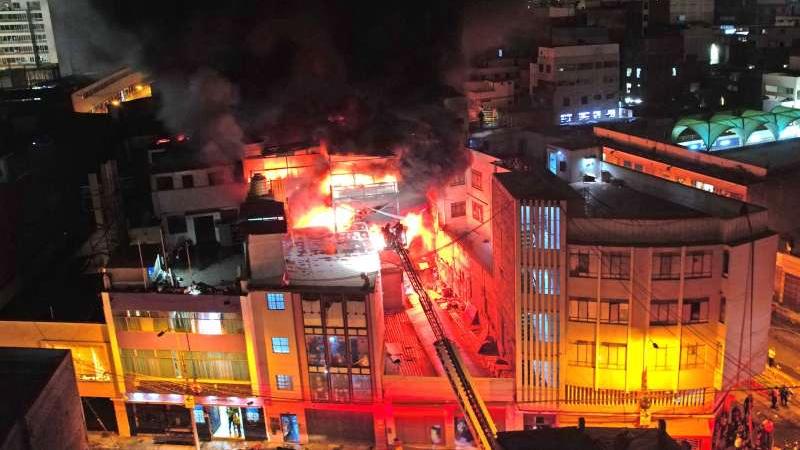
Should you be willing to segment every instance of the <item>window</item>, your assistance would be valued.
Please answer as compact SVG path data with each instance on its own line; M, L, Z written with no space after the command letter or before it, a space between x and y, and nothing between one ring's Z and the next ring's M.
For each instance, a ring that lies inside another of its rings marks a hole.
M473 169L472 171L471 169L471 186L476 189L479 190L483 190L482 183L482 173L479 171Z
M602 111L598 110L596 110L592 112L592 118L596 120L602 118Z
M250 379L246 353L209 352L191 351L121 349L122 364L125 372L164 378L198 378L204 380L233 380L246 381Z
M460 186L465 184L465 174L462 172L454 176L450 183L450 186Z
M605 61L604 63L604 67L607 68L614 68L618 67L618 61Z
M367 327L365 297L361 295L348 296L329 294L324 295L312 294L302 294L305 331L305 342L308 358L309 380L312 400L341 402L356 401L369 401L373 398L370 379L371 367Z
M600 322L610 324L628 324L628 301L621 299L602 299L600 306Z
M626 83L625 84L625 89L627 94L630 94L631 92L632 87L632 83L628 82Z
M674 253L662 253L653 255L653 268L652 279L657 280L674 280L680 278L680 254Z
M679 303L675 300L655 300L651 302L650 309L650 325L673 325L677 324L678 314L677 308Z
M588 367L592 367L594 363L594 342L588 341L577 341L573 343L573 345L575 358L571 365Z
M597 309L596 300L589 298L574 298L569 300L569 320L580 322L595 322L597 315Z
M593 96L594 100L601 100L602 98L602 94L596 94Z
M727 249L723 251L722 260L722 276L727 278L729 271L730 253Z
M466 201L461 201L459 202L455 202L451 203L451 217L455 218L457 217L461 217L466 215Z
M588 251L574 251L570 253L570 276L579 277L592 277L596 276L596 268L593 264L596 260L595 256Z
M483 222L483 206L474 200L472 202L472 218L479 222Z
M551 65L547 64L545 67L546 74L547 73L551 73Z
M704 323L708 322L708 308L709 302L707 298L702 298L700 299L684 299L682 306L682 323L686 324L699 323Z
M194 180L193 175L189 174L188 174L181 176L182 187L185 188L190 188L194 187Z
M626 344L606 343L601 343L599 348L598 363L598 367L610 369L626 369Z
M726 317L726 298L721 296L720 300L719 321L721 323L725 323Z
M544 72L544 65L542 64L538 64L538 71L541 72L539 73Z
M714 185L700 181L695 181L694 186L695 187L699 189L701 189L708 192L712 192L716 191Z
M563 97L562 102L562 106L567 107L569 107L571 102L570 98L568 97Z
M704 366L705 346L701 344L690 344L682 347L681 356L681 361L680 368L701 368Z
M611 253L602 255L601 274L602 278L609 279L628 279L630 274L630 255L622 253Z
M558 269L531 269L522 272L522 276L523 290L525 284L529 284L531 292L542 294L556 295L560 293L558 271ZM529 280L525 279L529 276Z
M586 111L582 112L579 112L578 114L578 118L580 121L587 120L588 120L590 116L590 112Z
M286 375L278 374L276 377L276 385L278 390L292 390L292 378L290 375Z
M560 249L560 209L556 206L550 206L538 207L526 205L520 206L520 224L521 242L523 247L527 247L532 246L537 248L552 249Z
M223 184L225 180L224 177L224 173L220 171L213 171L215 172L210 172L208 173L209 185L212 186L219 185Z
M626 69L626 77L631 77L632 75L632 69L633 68L629 67L627 68Z
M285 337L272 337L272 348L274 353L288 354L290 349L289 348L289 339Z
M187 226L186 222L185 217L181 216L167 216L167 226L169 234L174 234L185 233L187 230Z
M568 123L572 121L573 114L569 113L565 114L561 114L560 117L560 123L563 124Z
M582 105L586 105L588 102L588 96L582 96L581 99L581 103Z
M285 310L285 298L283 293L267 293L267 305L269 310Z
M685 278L702 278L711 277L711 265L712 253L707 251L703 251L701 252L695 252L687 253L686 258L686 265L684 271Z
M163 176L159 177L156 177L156 186L158 191L169 190L174 189L173 178L170 176Z
M669 356L669 348L663 345L659 345L655 348L648 349L652 356L653 368L656 370L671 370L671 364Z

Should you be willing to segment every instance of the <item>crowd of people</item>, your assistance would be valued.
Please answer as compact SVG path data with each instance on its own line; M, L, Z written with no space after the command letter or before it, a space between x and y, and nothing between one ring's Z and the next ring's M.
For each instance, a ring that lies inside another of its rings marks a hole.
M712 444L714 450L742 449L765 450L772 449L774 440L774 423L768 418L761 419L753 410L753 397L749 394L741 405L737 402L732 403L729 408L719 413L716 420ZM774 395L776 399L779 394L777 389L770 391L770 399ZM787 392L785 405L788 405L789 394ZM777 400L773 400L773 407L776 407Z

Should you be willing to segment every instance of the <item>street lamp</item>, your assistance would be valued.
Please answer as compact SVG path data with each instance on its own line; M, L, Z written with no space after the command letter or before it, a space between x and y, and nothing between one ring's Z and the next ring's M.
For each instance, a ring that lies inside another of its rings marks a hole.
M190 413L190 421L195 449L200 450L200 444L196 421L194 416L195 402L193 385L196 385L196 369L193 362L193 372L194 380L191 386L190 384L188 376L185 376L186 382L186 390L184 406L188 408ZM180 359L181 369L184 374L188 375L185 360L179 351L178 355ZM163 337L169 330L176 334L176 344L178 339L177 334L174 330L163 329L157 333L157 337ZM186 339L186 343L188 351L191 352L190 341L187 333L184 333Z

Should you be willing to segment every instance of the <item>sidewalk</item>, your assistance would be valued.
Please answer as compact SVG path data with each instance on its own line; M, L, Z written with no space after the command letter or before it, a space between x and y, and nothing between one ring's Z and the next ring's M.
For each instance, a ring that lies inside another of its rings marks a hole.
M89 432L89 449L94 450L191 450L195 447L191 445L154 444L153 437L148 435L143 435L126 438L120 437L113 433ZM252 441L215 440L210 442L201 442L201 450L240 450L261 449L294 448L298 450L327 450L338 449L357 450L370 448L367 446L342 443L328 443L294 444Z

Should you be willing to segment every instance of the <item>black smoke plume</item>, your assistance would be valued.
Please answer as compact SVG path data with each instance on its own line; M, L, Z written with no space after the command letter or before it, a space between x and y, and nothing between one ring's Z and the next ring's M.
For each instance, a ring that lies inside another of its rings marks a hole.
M171 0L167 1L90 0L96 11L126 36L134 36L137 44L130 47L136 65L151 75L162 100L162 120L177 132L186 132L204 147L227 156L240 155L244 141L260 139L273 143L324 139L333 153L401 154L400 169L404 180L423 189L434 182L443 182L467 165L468 155L463 148L463 123L460 115L444 107L443 100L461 86L448 86L445 82L453 72L462 69L461 40L462 1L412 0L397 2L299 1L247 0L208 2Z

